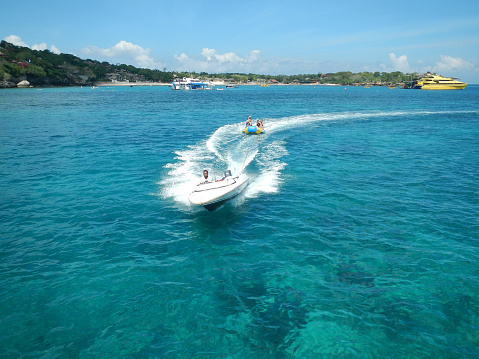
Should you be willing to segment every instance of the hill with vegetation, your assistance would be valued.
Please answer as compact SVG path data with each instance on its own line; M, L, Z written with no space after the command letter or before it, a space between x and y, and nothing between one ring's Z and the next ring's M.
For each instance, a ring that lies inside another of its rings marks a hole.
M45 87L52 86L89 86L103 82L156 83L169 83L178 77L198 77L202 79L219 80L244 84L250 83L317 84L362 85L393 85L410 80L412 74L404 74L400 72L364 72L360 73L344 72L322 74L278 75L274 76L253 74L225 73L218 74L169 72L157 70L137 68L131 65L119 64L114 65L109 63L89 59L85 60L70 54L55 54L47 50L33 50L29 48L16 46L5 41L0 42L0 88L23 86Z

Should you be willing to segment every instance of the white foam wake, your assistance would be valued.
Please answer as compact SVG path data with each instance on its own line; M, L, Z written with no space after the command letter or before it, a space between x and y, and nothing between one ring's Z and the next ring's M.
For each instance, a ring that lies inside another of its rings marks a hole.
M252 184L248 187L245 193L245 197L256 197L262 193L273 193L278 192L281 181L281 172L287 164L281 160L283 157L288 154L284 141L275 141L263 147L256 159L259 169L259 173Z
M273 119L265 118L265 134L259 135L245 135L241 134L244 124L240 123L226 125L219 128L207 138L183 150L175 151L175 162L165 165L166 174L159 184L161 188L161 196L189 206L188 195L201 178L202 170L208 169L211 176L220 178L226 169L230 169L234 175L244 172L250 177L249 185L243 195L247 198L256 197L264 193L271 193L279 191L282 179L281 174L287 163L282 159L288 154L286 146L290 138L299 130L304 132L304 128L314 126L324 121L365 120L376 118L386 118L398 117L411 114L403 111L391 112L376 112L350 112L309 114ZM427 111L414 111L418 115L429 115L434 113ZM440 111L435 113L444 113Z
M241 174L245 169L254 159L258 152L257 148L250 148L247 144L242 141L244 137L241 133L241 126L237 124L233 125L226 125L219 128L208 138L188 147L187 149L175 151L175 162L165 165L166 174L159 184L161 188L161 196L164 198L171 198L178 203L189 206L188 196L191 192L196 184L200 182L203 170L207 169L214 180L222 177L226 169L230 169L233 175Z

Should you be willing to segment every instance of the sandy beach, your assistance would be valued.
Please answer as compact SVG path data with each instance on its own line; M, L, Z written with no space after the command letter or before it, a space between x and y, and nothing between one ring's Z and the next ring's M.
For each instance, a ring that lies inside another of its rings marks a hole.
M95 86L109 87L118 86L131 86L129 87L138 86L171 86L171 83L167 83L149 82L100 82L95 84Z

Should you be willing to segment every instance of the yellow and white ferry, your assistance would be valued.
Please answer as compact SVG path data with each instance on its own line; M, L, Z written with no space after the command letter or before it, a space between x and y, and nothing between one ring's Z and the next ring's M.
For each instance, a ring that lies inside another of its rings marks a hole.
M421 77L421 78L417 80L413 80L411 83L405 84L404 88L420 89L427 90L449 90L464 89L468 84L457 80L457 78L446 77L428 72Z

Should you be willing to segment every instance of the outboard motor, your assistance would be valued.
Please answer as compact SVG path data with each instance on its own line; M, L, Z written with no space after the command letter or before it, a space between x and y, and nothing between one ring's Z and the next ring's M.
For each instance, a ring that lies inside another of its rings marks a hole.
M232 175L230 170L226 170L225 173L225 177L224 175L225 179L227 177L232 176Z

